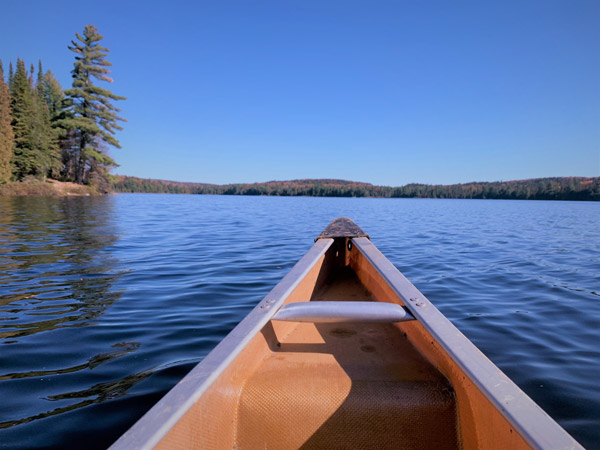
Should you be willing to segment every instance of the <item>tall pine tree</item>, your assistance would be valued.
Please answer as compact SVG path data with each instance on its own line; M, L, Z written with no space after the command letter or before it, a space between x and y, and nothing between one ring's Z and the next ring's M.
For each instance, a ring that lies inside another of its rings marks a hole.
M31 145L31 132L33 125L34 108L33 103L33 94L23 60L17 59L17 67L10 81L11 106L12 114L12 125L14 133L14 139L12 163L14 176L19 180L28 175L37 173L39 156Z
M47 70L38 81L37 89L44 102L45 102L48 108L50 117L50 121L54 126L58 120L65 118L66 111L65 104L65 96L60 84L51 71ZM40 65L39 73L42 73Z
M10 108L10 96L7 84L5 83L2 63L0 60L0 185L10 181L11 175L11 167L10 163L13 153L12 149L14 136L11 121L12 120Z
M63 129L62 122L65 118L71 117L63 90L58 81L50 70L45 73L43 73L40 65L38 76L38 83L36 87L38 91L38 94L48 109L50 124L55 133L55 137L58 141L58 151L62 152L61 161L54 162L52 174L55 179L61 175L68 179L74 179L75 172L72 169L69 173L68 166L71 159L69 150L73 143L68 139L74 132ZM58 167L62 173L55 173ZM40 77L39 75L44 74Z
M52 127L50 111L44 93L43 83L44 75L42 69L42 65L40 60L38 71L37 82L33 89L33 109L34 107L33 126L31 132L32 147L37 149L40 160L38 162L40 175L45 176L49 175L53 177L58 177L60 172L61 165L60 154L58 143L58 133L56 129ZM30 72L33 77L33 64Z
M126 97L118 96L106 89L94 85L94 79L107 82L114 81L107 75L111 72L107 67L113 65L105 59L108 55L109 50L98 43L104 38L93 25L87 25L83 32L83 36L76 32L77 40L73 40L69 49L76 53L74 67L72 71L73 87L64 92L72 103L71 110L72 116L62 120L62 127L71 130L71 141L73 145L68 149L70 162L74 170L74 178L76 182L82 184L95 177L104 177L109 167L116 165L115 161L106 154L103 143L116 147L121 148L118 141L114 136L116 130L123 130L117 121L126 121L117 115L120 110L112 104L111 100L124 100Z
M49 110L33 81L34 70L32 65L30 74L26 73L24 61L17 59L17 69L10 81L12 120L14 134L13 157L12 155L13 174L18 181L29 175L44 178L53 172L57 175L60 165L60 161L57 143L57 132L51 128Z

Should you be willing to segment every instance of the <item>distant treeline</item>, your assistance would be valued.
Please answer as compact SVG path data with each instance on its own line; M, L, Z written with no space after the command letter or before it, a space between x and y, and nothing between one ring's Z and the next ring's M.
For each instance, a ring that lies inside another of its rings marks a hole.
M372 197L395 198L445 198L468 199L502 199L565 200L600 201L600 177L562 177L496 182L477 182L449 185L408 184L400 187L378 186L367 183L328 179L310 179L286 181L272 181L263 183L218 185L197 183L188 183L123 176L115 176L112 180L112 187L114 191L126 193L173 193L196 194L232 195L301 196L332 197Z

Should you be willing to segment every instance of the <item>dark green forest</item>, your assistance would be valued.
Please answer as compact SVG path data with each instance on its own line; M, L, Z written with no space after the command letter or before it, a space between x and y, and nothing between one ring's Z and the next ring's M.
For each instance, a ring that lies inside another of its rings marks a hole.
M378 186L367 183L328 179L312 179L285 181L272 181L263 183L218 185L197 183L188 183L160 180L147 179L125 176L113 176L111 186L114 191L126 193L166 193L232 195L302 196L331 197L372 197L395 198L442 198L477 199L565 200L600 201L600 177L560 177L510 181L488 182L477 182L449 185L408 184L400 187Z
M119 109L113 105L113 101L126 99L96 85L98 81L109 83L113 81L109 76L111 63L106 59L109 50L99 44L103 37L93 25L86 25L82 34L76 33L76 37L67 48L75 54L72 75L72 87L64 91L50 70L44 71L40 60L35 68L33 64L28 67L23 60L17 59L15 68L10 61L7 80L0 60L0 185L13 181L44 180L48 178L93 186L99 192L109 192L108 172L118 164L108 155L107 146L121 148L114 136L115 132L122 129L119 123L126 120L118 115Z

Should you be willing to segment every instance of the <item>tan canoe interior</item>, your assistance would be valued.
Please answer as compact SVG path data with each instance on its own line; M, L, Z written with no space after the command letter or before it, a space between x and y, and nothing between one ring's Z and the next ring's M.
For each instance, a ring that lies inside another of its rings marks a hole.
M394 324L361 323L341 324L315 324L270 321L159 444L158 448L312 449L361 448L367 449L404 448L432 449L459 448L528 448L523 440L459 369L417 321ZM343 240L333 245L285 302L332 300L402 302L357 249L347 251Z

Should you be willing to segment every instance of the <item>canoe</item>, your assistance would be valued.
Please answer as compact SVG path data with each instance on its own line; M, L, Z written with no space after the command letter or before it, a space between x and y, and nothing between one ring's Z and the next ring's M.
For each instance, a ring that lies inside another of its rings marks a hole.
M143 448L174 449L317 449L362 448L366 449L537 448L569 449L582 447L490 361L419 292L372 244L367 234L348 218L336 218L315 240L313 247L228 336L110 448L115 450Z

